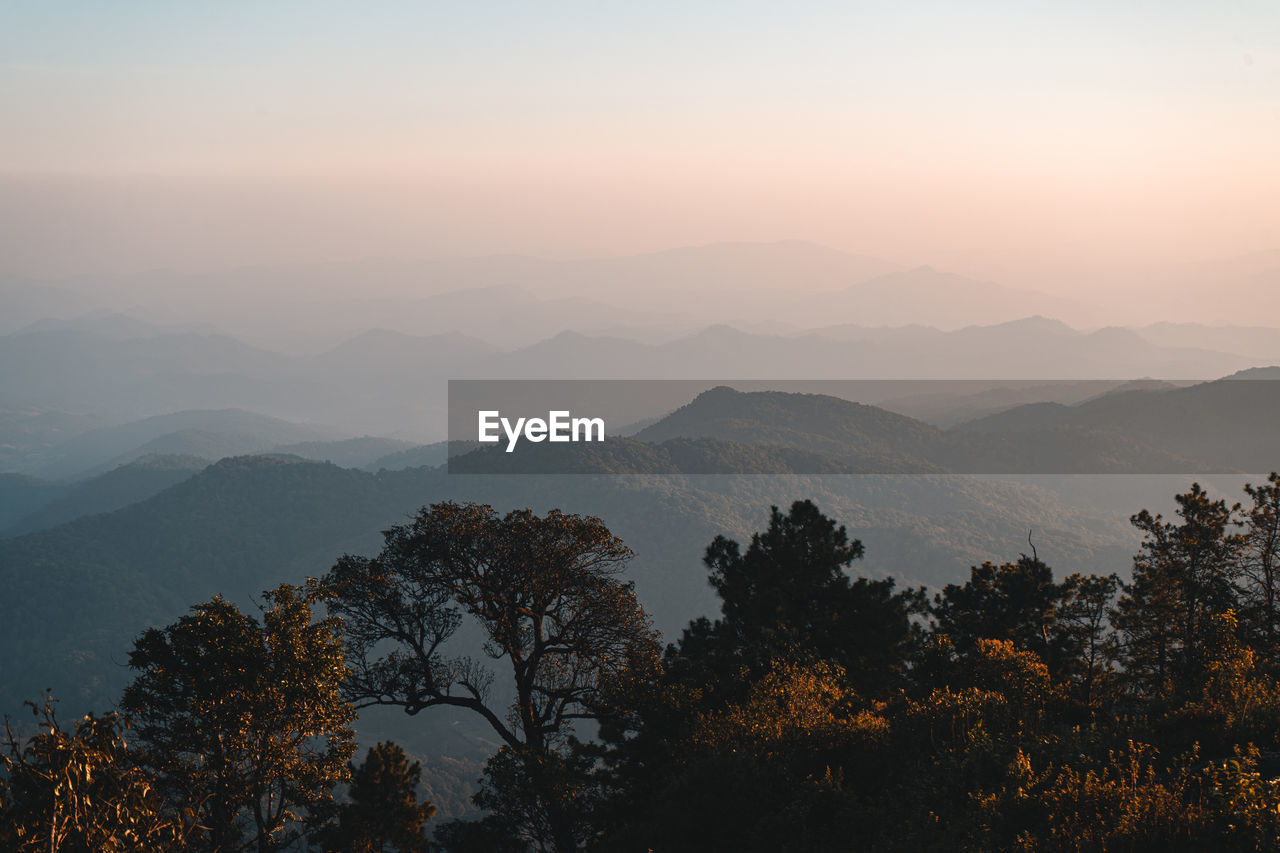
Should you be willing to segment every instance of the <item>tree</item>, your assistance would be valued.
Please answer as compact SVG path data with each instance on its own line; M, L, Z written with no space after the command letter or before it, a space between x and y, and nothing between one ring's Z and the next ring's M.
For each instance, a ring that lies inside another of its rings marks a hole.
M136 752L127 748L125 722L118 714L86 715L69 732L57 722L52 697L46 696L42 706L26 703L39 718L40 733L25 741L17 737L6 717L4 753L0 755L0 848L17 853L41 853L53 850L68 853L124 853L140 849L161 853L184 850L192 816L167 808L151 775L138 764Z
M1113 621L1122 634L1126 676L1137 693L1148 696L1197 695L1204 666L1201 653L1207 622L1235 607L1232 579L1242 539L1233 532L1238 505L1228 506L1224 500L1213 500L1198 483L1187 492L1176 496L1179 522L1173 523L1142 509L1130 522L1145 534L1140 552L1134 558L1133 580L1117 603Z
M148 630L135 643L129 665L140 673L125 691L120 705L137 726L146 765L156 774L169 798L197 815L205 831L195 840L197 849L226 853L243 850L274 851L294 843L332 804L332 787L347 778L346 762L354 751L351 707L339 693L345 672L339 622L333 616L314 622L311 605L295 587L284 585L266 594L270 603L260 623L220 597L192 608L192 612L166 628Z
M1019 649L1035 652L1047 663L1052 658L1051 649L1059 590L1053 581L1052 569L1036 557L1022 555L1017 562L996 565L988 561L981 566L972 567L970 579L963 585L948 584L935 598L932 611L936 623L935 631L947 634L960 652L970 651L980 639L1009 640Z
M972 568L970 580L962 585L948 584L936 598L932 609L935 633L946 635L955 651L968 654L981 639L1010 641L1019 649L1037 654L1055 677L1072 681L1077 696L1087 707L1095 704L1115 656L1114 643L1106 625L1111 603L1119 587L1119 577L1073 574L1060 584L1055 584L1051 568L1034 555L997 566L990 562Z
M750 684L741 698L696 715L657 775L661 782L646 791L627 786L621 792L598 849L613 851L717 851L840 850L877 849L874 838L879 821L851 819L845 796L865 780L878 788L885 780L886 767L878 760L887 728L885 720L870 710L860 710L839 665L819 661L812 663L782 662Z
M413 714L438 705L469 709L487 721L513 755L535 764L550 760L577 720L607 716L609 685L638 671L651 671L659 660L656 635L630 584L617 578L632 552L598 519L550 511L544 518L522 509L500 517L490 505L449 503L423 508L411 522L385 531L385 546L376 558L343 556L318 586L333 612L344 620L352 668L347 695L358 705L393 705ZM507 659L510 676L508 709L493 694L494 672L473 658L448 656L443 648L465 618L475 621L485 637L484 652L492 660ZM572 820L554 806L559 794L546 792L549 819L558 849L574 848Z
M770 529L745 550L722 538L708 551L714 582L726 601L721 620L697 619L667 656L658 682L633 685L625 700L634 711L604 726L598 800L592 811L597 849L608 850L1015 850L1273 850L1280 839L1280 792L1274 748L1280 725L1280 686L1248 645L1255 638L1232 611L1251 587L1242 584L1239 566L1267 550L1272 493L1262 493L1258 522L1244 516L1245 540L1237 536L1238 511L1194 487L1178 497L1179 517L1172 522L1141 512L1133 522L1147 534L1124 598L1112 608L1121 581L1115 576L1072 575L1059 584L1035 554L1012 563L976 566L968 583L949 586L935 601L935 629L914 655L906 688L873 693L853 688L838 662L850 637L821 596L840 598L839 568L822 573L813 566L841 566L848 542L801 504L789 518L774 510ZM1132 694L1112 689L1132 673ZM808 606L788 582L813 595Z
M445 823L436 832L437 839L449 853L496 853L579 849L591 833L589 821L595 795L594 760L591 751L576 748L575 742L565 748L535 752L525 748L503 747L488 760L480 788L473 798L475 804L490 814L478 821L455 820Z
M1252 502L1244 512L1244 531L1239 563L1238 583L1241 588L1241 615L1250 638L1270 669L1280 668L1280 473L1272 472L1266 483L1256 486L1247 483L1243 489Z
M380 743L369 749L365 760L360 766L348 763L351 779L349 793L350 802L339 806L335 825L322 832L323 849L351 853L382 853L390 848L400 853L425 853L428 849L425 824L435 814L435 806L428 802L419 802L416 791L421 777L420 762L409 762L402 748L391 742Z
M606 849L646 849L651 837L629 838L642 814L661 843L675 849L732 849L758 826L742 816L758 816L795 791L787 807L805 813L774 817L792 828L822 811L800 789L807 774L835 765L813 726L798 723L791 715L817 706L819 698L894 696L921 633L913 618L926 608L922 590L895 591L893 580L851 579L847 568L863 554L862 545L809 500L795 501L785 514L772 506L767 529L753 535L747 547L720 535L706 549L704 560L723 607L719 620L695 619L667 652L658 682L631 684L622 703L633 710L603 726L606 796L596 816L608 833ZM798 731L807 745L794 756L755 757L725 740L692 748L707 733L706 720L715 718L741 720L747 740L759 737L777 724L789 745ZM718 848L706 847L717 827L731 823L734 831L721 834ZM754 836L762 849L778 849L775 836L765 833ZM718 823L707 818L708 811L725 817ZM698 832L684 831L701 822Z
M1112 680L1114 662L1117 655L1114 635L1109 629L1107 618L1120 585L1119 577L1114 574L1105 576L1071 574L1060 586L1055 625L1062 649L1062 673L1072 682L1076 697L1087 707L1096 707L1104 697Z
M900 675L919 635L911 617L925 609L922 590L894 591L894 580L851 579L847 568L864 554L861 541L849 539L845 528L823 514L812 501L795 501L785 516L772 506L767 530L753 535L745 553L737 542L720 535L707 547L704 562L710 571L710 582L722 601L722 617L714 623L695 622L686 633L679 650L686 657L712 652L727 662L763 673L779 659L816 658L840 663L854 685L863 690L881 689Z

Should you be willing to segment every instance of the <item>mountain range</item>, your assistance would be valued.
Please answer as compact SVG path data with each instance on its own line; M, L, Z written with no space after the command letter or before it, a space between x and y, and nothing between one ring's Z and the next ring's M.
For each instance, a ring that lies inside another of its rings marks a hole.
M818 379L1128 380L1146 376L1175 380L1205 379L1268 363L1228 353L1153 345L1131 330L1077 331L1053 321L1034 319L947 332L917 327L859 331L846 328L796 335L762 335L718 325L659 344L566 331L533 345L506 351L475 338L458 334L419 336L372 330L314 356L289 356L253 348L226 337L184 333L121 341L85 331L34 332L0 337L0 468L41 474L30 459L66 441L69 423L40 425L32 419L53 411L117 426L145 415L167 415L184 410L241 409L315 427L322 435L284 436L281 442L377 435L414 442L444 438L444 389L448 378L599 378ZM149 452L184 452L215 456L265 449L198 447L152 447ZM81 460L72 446L63 449L54 476L68 476ZM911 413L954 423L958 411L934 404ZM1041 399L1073 402L1050 393Z
M323 571L340 553L376 548L379 531L425 503L447 499L484 500L500 507L558 508L603 516L638 553L637 581L661 626L670 631L712 603L696 561L701 547L719 532L746 533L768 505L801 495L818 498L869 543L868 570L914 582L946 583L972 561L1010 557L1032 527L1042 552L1075 567L1122 569L1133 537L1122 517L1064 497L1051 483L954 476L956 448L1037 431L1041 442L1057 440L1070 453L1105 452L1093 471L1115 456L1118 469L1134 470L1163 441L1203 450L1193 437L1216 424L1189 415L1212 410L1222 424L1238 424L1223 444L1280 459L1273 425L1280 400L1271 381L1223 380L1183 388L1122 390L1071 406L1032 404L946 430L882 409L822 395L712 389L629 438L594 447L593 465L572 476L464 475L456 469L459 459L493 459L495 454L454 457L450 466L366 472L279 454L230 458L209 466L192 457L155 457L127 464L55 497L20 527L44 529L0 541L0 583L37 603L7 622L3 640L23 664L0 691L31 690L22 672L68 673L67 683L103 686L100 655L122 647L139 628L175 616L186 604L221 591L244 600L272 583ZM1162 421L1175 422L1143 444L1134 430ZM892 473L846 475L868 463L894 463ZM61 593L35 596L34 583Z
M956 447L1005 453L1026 435L1099 466L1098 454L1132 471L1165 443L1201 450L1193 436L1219 422L1195 419L1198 414L1238 423L1229 443L1275 460L1275 397L1271 372L1189 386L1118 386L1070 405L1024 404L947 429L886 409L829 396L713 387L626 438L594 447L583 472L570 475L462 474L450 468L461 459L494 459L463 448L448 466L392 467L441 459L443 446L403 447L376 439L294 441L280 449L367 463L376 473L281 453L230 457L209 465L197 458L142 458L69 488L11 475L0 477L0 493L36 490L45 505L0 543L0 587L23 604L0 625L7 663L0 675L0 704L13 709L48 686L62 698L64 713L112 706L129 674L123 663L132 639L144 628L173 621L191 605L219 593L249 608L265 587L321 574L343 553L374 553L384 531L427 503L474 499L504 510L527 507L599 515L637 554L629 572L642 602L667 637L716 605L699 558L708 542L721 533L742 539L765 523L769 506L809 497L867 546L858 573L936 587L963 577L969 564L1017 558L1032 531L1037 553L1061 571L1124 572L1138 540L1126 517L1144 505L1160 511L1187 477L957 477ZM393 737L464 780L495 746L483 728L446 714L422 724L372 710L361 721L362 737ZM298 426L235 412L204 412L85 432L75 446L112 454L131 442L177 435L183 423L219 421L240 431L252 426L259 441L297 434ZM1140 430L1150 410L1172 420L1145 445ZM860 465L891 463L897 473L848 475ZM1210 488L1238 491L1238 477L1208 477Z
M453 456L449 470L458 473L830 473L895 474L952 473L991 474L1160 474L1265 473L1280 462L1280 436L1272 426L1280 419L1280 381L1257 374L1254 380L1236 377L1181 387L1147 383L1122 386L1070 406L1052 401L1020 405L944 429L889 410L833 396L765 391L741 392L726 386L710 389L663 418L626 437L613 436L602 443L520 444L511 449L498 445ZM749 468L750 460L723 447L688 444L688 440L724 442L754 447L759 468Z
M936 269L788 242L694 247L625 258L553 260L503 256L397 264L378 262L192 274L164 271L48 282L0 280L0 590L17 603L0 622L0 707L12 711L51 687L65 716L113 707L129 674L125 661L133 638L217 594L251 610L266 587L322 574L344 553L376 553L382 532L427 504L448 499L597 515L636 552L627 573L655 624L669 638L717 604L700 559L707 544L722 533L742 541L767 523L769 507L809 497L867 547L856 573L937 587L963 579L972 564L1013 559L1032 547L1062 575L1075 571L1125 574L1139 540L1127 517L1142 507L1167 513L1194 475L1215 494L1237 499L1241 481L1280 467L1280 329L1170 321L1157 292L1140 322L1108 327L1109 308ZM628 415L601 445L524 445L513 454L446 439L446 382L467 379L681 379L650 399L619 382ZM424 759L432 799L453 815L466 808L465 791L496 744L481 725L443 712L423 721L368 708L359 720L362 740L393 738ZM1215 283L1270 274L1264 257Z

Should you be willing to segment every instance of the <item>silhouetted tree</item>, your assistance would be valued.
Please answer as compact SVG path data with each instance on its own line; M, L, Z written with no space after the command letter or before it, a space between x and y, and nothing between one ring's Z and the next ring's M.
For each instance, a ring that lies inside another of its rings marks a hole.
M1117 576L1072 575L1060 584L1055 584L1052 570L1036 556L1021 555L1017 562L996 565L990 562L972 568L970 579L962 585L949 584L933 599L934 632L947 635L953 650L962 655L972 650L980 639L1008 640L1018 649L1035 653L1056 677L1073 682L1076 695L1087 705L1093 705L1115 658L1115 645L1107 620L1120 582Z
M1237 581L1240 588L1241 603L1240 614L1246 631L1266 666L1273 671L1280 668L1280 473L1272 472L1266 483L1256 486L1247 483L1244 490L1252 503L1245 508L1242 548L1239 557Z
M529 774L536 776L540 765L554 760L575 719L597 719L608 714L608 683L657 667L657 639L630 583L617 579L631 552L600 520L552 511L542 518L525 509L500 516L488 505L445 503L422 509L411 523L386 530L384 550L375 558L343 557L320 584L333 612L345 620L352 667L347 693L357 705L395 705L412 715L434 706L462 707L477 713L495 730L515 760L530 762ZM508 662L513 700L506 710L491 694L494 672L473 659L447 656L442 649L466 615L483 630L486 656ZM558 850L576 848L574 818L561 807L564 793L546 789L541 800ZM529 837L542 830L525 825Z
M1201 652L1205 622L1234 608L1233 578L1242 538L1234 532L1238 505L1228 506L1224 500L1212 500L1198 483L1187 492L1176 496L1178 522L1169 522L1144 510L1132 517L1132 524L1145 534L1140 551L1134 558L1133 580L1117 603L1113 621L1123 638L1122 654L1127 679L1137 692L1146 696L1198 693L1199 678L1204 674Z
M409 762L402 748L389 741L370 748L362 765L348 764L350 775L349 801L338 808L335 824L321 833L323 849L337 853L381 853L392 850L402 853L425 853L429 848L426 836L426 822L435 814L435 805L418 801L417 790L421 775L420 762Z
M936 631L947 634L961 654L972 649L980 639L1009 640L1019 649L1034 652L1047 662L1051 659L1059 589L1054 583L1052 570L1038 558L1022 555L1017 562L998 565L988 562L971 568L970 579L962 585L949 584L935 597L932 609Z
M173 803L197 815L204 832L193 840L194 849L228 853L241 850L274 851L292 845L332 801L332 787L347 778L346 760L353 754L352 707L341 698L340 689L345 672L339 622L333 616L314 622L311 606L297 588L285 585L267 593L269 604L260 623L220 597L192 608L192 613L163 629L149 629L136 641L129 664L140 673L125 691L120 705L137 727L144 759Z
M1058 588L1059 599L1056 606L1055 633L1061 651L1057 657L1061 675L1071 682L1075 696L1087 707L1096 707L1109 693L1115 674L1114 666L1118 653L1115 636L1107 620L1121 584L1118 575L1085 575L1077 573L1069 576Z
M864 554L861 541L849 539L845 528L822 514L812 501L795 501L785 515L773 506L766 531L754 534L745 552L737 542L719 535L708 547L703 561L710 571L710 582L721 600L722 617L714 623L694 622L681 641L680 655L693 660L710 654L730 665L743 665L763 673L777 659L815 658L841 663L853 684L863 690L881 689L901 674L919 633L911 617L925 609L922 590L895 592L893 579L851 578L847 568Z
M672 849L776 849L787 826L799 845L797 821L817 820L832 786L809 789L806 774L823 773L835 747L831 738L804 731L806 721L844 719L857 693L893 695L921 634L912 617L926 608L922 590L895 591L893 580L851 579L847 567L862 554L862 546L808 500L795 502L785 515L773 506L767 530L754 534L747 548L721 535L709 545L704 560L723 607L719 620L696 619L665 655L663 676L654 684L632 684L621 704L633 710L603 726L607 785L627 793L604 804L597 816L606 829L604 849L642 849L655 838ZM770 726L779 725L787 736L753 758L723 738L705 739L707 720L722 714L751 722L741 735L751 740ZM791 795L787 815L768 833L757 833L750 846L740 846L753 829L740 815L756 815ZM789 710L770 703L786 702L787 685L794 687L797 705ZM633 838L628 827L635 828L643 820L646 834ZM807 744L788 756L785 744ZM703 790L715 778L720 788ZM852 739L861 744L864 731Z
M535 753L523 748L504 747L488 760L480 789L473 798L475 804L490 813L479 821L450 821L439 828L437 838L449 853L488 853L492 851L560 851L580 848L592 833L588 822L595 795L593 772L594 760L590 752L577 749L572 742L559 749Z
M948 586L935 600L934 629L912 662L909 689L861 693L837 666L817 658L848 659L837 617L815 599L808 613L783 578L815 593L840 596L840 583L804 571L803 558L770 559L808 553L798 542L813 540L818 565L841 565L840 539L821 523L788 525L775 509L770 537L760 534L747 552L718 539L708 561L726 604L721 620L696 619L665 658L666 668L656 685L633 684L622 702L635 710L605 728L604 801L594 812L599 851L914 850L1273 850L1280 847L1280 786L1271 757L1280 729L1280 686L1248 644L1265 635L1265 622L1247 630L1234 608L1252 598L1264 606L1270 494L1250 492L1262 509L1237 537L1237 511L1195 487L1178 497L1179 517L1174 523L1141 512L1133 521L1146 534L1132 584L1117 603L1118 576L1072 575L1060 583L1035 554L1012 563L975 566L967 583ZM1123 676L1132 677L1129 693L1117 689Z
M656 783L639 799L635 788L627 788L616 826L607 827L598 849L613 851L735 851L875 849L877 822L852 819L846 808L848 788L886 777L879 743L887 732L883 718L859 708L840 667L834 664L781 662L748 685L741 698L691 716L687 729L677 736L675 751L655 771ZM845 763L859 765L859 778L844 777Z

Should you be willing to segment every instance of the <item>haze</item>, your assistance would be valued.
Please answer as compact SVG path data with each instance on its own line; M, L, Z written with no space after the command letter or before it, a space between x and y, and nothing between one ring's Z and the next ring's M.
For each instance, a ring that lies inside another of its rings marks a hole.
M1132 314L1162 285L1194 277L1231 258L1276 250L1280 225L1280 10L1272 3L973 4L915 3L839 9L828 4L652 3L633 8L593 3L530 4L164 3L0 3L0 182L0 272L13 276L99 275L162 268L203 272L244 266L514 253L557 258L626 255L724 241L806 240L911 266L924 262L1013 286L1079 294Z

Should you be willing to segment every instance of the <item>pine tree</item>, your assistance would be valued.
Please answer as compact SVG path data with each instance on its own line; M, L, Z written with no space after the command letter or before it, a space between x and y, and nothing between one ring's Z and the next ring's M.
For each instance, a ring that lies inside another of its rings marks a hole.
M813 658L837 662L847 671L849 680L860 690L877 691L900 677L918 635L910 617L926 607L922 590L894 591L894 580L851 579L848 568L864 554L861 541L849 539L845 528L826 516L809 500L795 502L785 515L773 506L767 530L753 535L745 552L737 542L719 535L708 547L703 561L710 571L710 582L722 601L722 617L713 624L694 622L683 638L679 652L687 658L711 653L730 668L743 665L758 674L767 671L775 660Z
M417 800L417 790L421 775L420 762L409 762L402 748L391 742L382 742L369 749L365 760L361 765L347 764L351 775L349 802L339 807L336 824L322 834L324 849L346 853L380 853L392 849L400 853L425 853L429 848L425 832L426 822L435 814L435 805Z
M1228 506L1224 500L1212 500L1199 484L1193 484L1191 490L1176 497L1179 522L1170 522L1145 510L1132 517L1132 524L1146 534L1139 553L1134 558L1133 580L1117 603L1113 621L1122 634L1125 671L1133 691L1142 696L1187 696L1197 694L1204 666L1202 651L1206 623L1235 607L1232 581L1242 541L1235 531L1238 505Z
M999 565L989 562L971 568L970 579L962 585L950 584L935 598L932 609L937 631L948 635L959 652L967 652L981 639L1010 640L1018 649L1035 652L1047 663L1052 659L1051 649L1059 590L1054 583L1051 568L1036 557L1023 556L1016 562Z
M1087 707L1096 707L1108 696L1114 682L1114 664L1117 654L1114 632L1110 630L1107 618L1121 583L1117 575L1083 575L1079 573L1070 575L1059 587L1059 600L1056 608L1055 631L1061 651L1061 672L1071 683L1074 695Z
M1244 511L1244 531L1239 563L1238 583L1241 595L1241 616L1248 636L1263 665L1273 672L1280 668L1280 473L1272 472L1266 483L1256 486L1247 483L1244 490L1252 502Z

